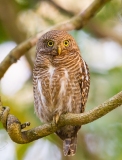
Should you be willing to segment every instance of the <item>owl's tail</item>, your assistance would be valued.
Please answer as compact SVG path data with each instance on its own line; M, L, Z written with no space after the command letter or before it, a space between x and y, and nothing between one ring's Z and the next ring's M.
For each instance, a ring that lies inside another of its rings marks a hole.
M63 141L63 148L64 156L71 156L75 155L77 146L77 136L75 137L68 138Z

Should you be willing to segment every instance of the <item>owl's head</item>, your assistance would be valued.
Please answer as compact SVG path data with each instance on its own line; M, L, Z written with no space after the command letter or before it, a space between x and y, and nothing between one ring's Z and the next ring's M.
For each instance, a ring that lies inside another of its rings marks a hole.
M73 37L66 32L66 31L57 30L53 30L48 32L43 35L42 36L39 40L37 44L37 54L41 54L57 56L63 55L78 49L78 47Z

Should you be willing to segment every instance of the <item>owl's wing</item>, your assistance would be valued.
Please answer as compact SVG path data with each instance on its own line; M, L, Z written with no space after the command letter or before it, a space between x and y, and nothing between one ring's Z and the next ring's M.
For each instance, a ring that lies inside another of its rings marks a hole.
M90 84L90 77L89 70L88 66L84 60L82 58L81 62L80 75L80 83L79 81L80 85L81 91L82 100L82 104L81 102L82 107L81 112L84 112L85 108L85 105L87 101L88 97L89 90Z

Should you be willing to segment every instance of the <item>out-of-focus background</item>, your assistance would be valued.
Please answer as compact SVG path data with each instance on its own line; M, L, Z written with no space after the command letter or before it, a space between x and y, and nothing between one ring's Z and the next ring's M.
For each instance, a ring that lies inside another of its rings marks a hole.
M91 84L89 97L86 110L86 112L122 90L122 4L121 0L113 0L109 3L107 3L101 11L81 30L70 32L76 40L83 56L90 68L91 80ZM120 107L101 118L89 124L83 126L78 135L78 146L76 155L73 157L64 157L62 150L62 141L54 134L28 144L15 144L10 138L0 123L0 160L34 160L32 159L40 160L108 160L122 160L122 108ZM60 22L62 22L69 19L89 6L94 0L16 0L0 0L0 63L4 58L16 45L40 31ZM0 87L2 97L2 102L4 106L9 106L12 114L19 118L21 122L31 121L31 126L27 129L40 125L41 123L36 116L34 112L33 103L32 76L32 71L35 54L35 47L34 47L15 64L10 67L2 79Z

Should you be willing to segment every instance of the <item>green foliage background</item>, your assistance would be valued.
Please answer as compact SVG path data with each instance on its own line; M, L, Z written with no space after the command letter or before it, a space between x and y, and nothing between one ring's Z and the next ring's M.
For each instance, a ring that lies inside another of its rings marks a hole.
M90 69L91 79L91 86L90 90L89 99L87 105L86 111L91 109L103 102L117 93L122 90L122 65L118 65L114 66L109 69L105 68L102 70L98 68L94 68L92 63L89 58L92 53L87 53L87 51L90 46L88 43L85 47L83 42L87 39L84 35L85 33L90 42L94 41L93 46L95 52L99 51L95 49L98 43L102 45L102 42L106 42L111 41L111 37L105 38L107 37L102 37L90 28L90 24L95 24L98 28L104 25L104 28L113 29L113 31L115 27L122 27L121 17L120 19L122 7L120 0L114 0L109 3L90 21L88 25L85 26L83 30L76 31L70 32L74 37L78 43L79 46L82 51L83 56L89 65ZM5 1L0 0L0 19L0 42L1 44L7 41L15 41L16 43L20 43L32 35L51 25L65 20L71 18L70 11L74 14L78 13L81 10L72 11L73 6L69 9L66 2L66 6L67 14L60 10L60 8L55 8L51 1L45 0L46 1L33 0L29 1L25 0L3 0ZM59 149L61 156L59 159L66 160L115 160L121 160L122 158L122 108L120 107L103 117L93 122L82 127L79 133L78 138L78 145L77 154L73 157L64 157L62 151L62 142L57 136L53 134L47 137L43 138L44 139L43 143L47 140L56 145ZM5 106L9 106L12 114L19 118L21 122L31 121L31 125L28 129L42 124L38 119L34 113L32 93L32 77L30 77L23 86L16 94L12 96L8 96L1 92L3 105ZM26 159L27 153L30 147L34 147L33 146L35 142L30 143L22 145L16 144L10 140L7 134L5 134L5 139L10 143L14 144L14 146L15 152L11 153L14 155L14 160L22 160ZM35 56L35 48L30 52L29 52L31 60L33 61ZM50 10L48 10L47 14L44 14L42 9L44 6L46 11L47 3L50 7ZM73 2L76 6L82 5L82 2L77 0ZM61 6L64 6L64 1L53 1ZM11 14L11 22L7 22L7 14ZM12 11L7 10L3 12L3 7L10 7ZM40 151L38 154L44 154L41 151L44 145L40 146ZM13 33L13 30L17 30L18 35L17 33L16 37ZM36 155L37 156L36 160L43 159L44 155L40 158ZM4 149L0 150L1 154L5 149L6 151L7 144ZM51 154L52 150L47 150L47 154ZM2 125L0 124L1 131L3 131ZM9 27L10 23L12 25L13 29ZM34 22L37 17L37 23ZM117 30L115 35L118 36ZM31 98L26 99L26 96ZM54 159L53 155L51 159ZM94 59L97 57L93 57Z

